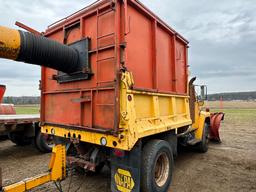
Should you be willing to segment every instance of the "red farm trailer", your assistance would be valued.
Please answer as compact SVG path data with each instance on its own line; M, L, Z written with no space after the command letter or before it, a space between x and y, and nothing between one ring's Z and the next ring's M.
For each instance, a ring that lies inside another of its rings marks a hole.
M3 97L6 89L6 85L0 85L0 135L4 136L7 135L10 140L17 145L27 145L33 143L34 143L38 150L42 152L51 152L53 144L53 141L52 136L49 136L40 132L39 121L40 123L40 115L38 114L26 115L28 114L16 114L16 112L15 108L13 104L6 104L2 103Z

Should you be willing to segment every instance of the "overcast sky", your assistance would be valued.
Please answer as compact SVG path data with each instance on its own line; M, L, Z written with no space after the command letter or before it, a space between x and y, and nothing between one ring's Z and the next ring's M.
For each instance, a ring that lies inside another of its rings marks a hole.
M172 27L190 41L189 58L189 64L192 75L198 77L197 83L207 84L209 93L239 91L249 91L256 90L256 4L255 0L227 0L223 1L209 0L198 0L194 1L188 0L142 0L142 2ZM74 1L66 0L16 0L10 1L4 0L0 0L0 25L16 28L14 22L19 21L40 31L44 31L47 26L55 21L67 16L93 2L93 0L78 0ZM40 67L23 64L0 59L0 84L7 84L7 90L6 95L39 95L38 86L38 82L40 78Z

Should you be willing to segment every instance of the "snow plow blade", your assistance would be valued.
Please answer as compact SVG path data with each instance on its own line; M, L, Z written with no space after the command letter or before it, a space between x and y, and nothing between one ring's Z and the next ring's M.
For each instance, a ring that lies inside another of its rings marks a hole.
M226 115L222 112L217 112L219 113L213 113L211 114L210 125L211 125L210 128L210 135L209 139L214 142L220 143L221 141L219 134L220 125L222 120L224 120L224 115Z

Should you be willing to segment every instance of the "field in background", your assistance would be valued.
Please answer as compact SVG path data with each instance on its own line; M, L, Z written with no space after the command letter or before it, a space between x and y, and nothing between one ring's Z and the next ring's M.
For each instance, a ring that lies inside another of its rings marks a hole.
M256 192L256 113L256 102L250 101L251 102L243 101L223 101L222 105L223 109L220 109L220 102L209 102L205 105L210 108L212 112L223 111L225 114L225 118L221 125L220 131L220 135L222 143L220 144L210 143L209 147L209 151L205 154L186 153L180 154L178 156L175 163L175 169L173 183L170 192L177 192L181 191L186 192L197 191L208 192L234 192L238 191L247 192Z
M230 117L238 122L244 121L248 121L251 122L256 120L256 101L223 101L221 105L220 102L221 101L209 101L211 102L206 102L206 106L210 108L212 112L216 112L220 111L225 113L227 115L225 116L230 116ZM221 110L220 108L222 104L223 108Z
M222 103L223 109L256 109L256 101L223 101ZM206 102L206 106L211 108L212 109L219 109L221 106L221 102L219 101L208 101L210 102Z
M39 114L40 106L38 105L15 105L16 113L19 114Z

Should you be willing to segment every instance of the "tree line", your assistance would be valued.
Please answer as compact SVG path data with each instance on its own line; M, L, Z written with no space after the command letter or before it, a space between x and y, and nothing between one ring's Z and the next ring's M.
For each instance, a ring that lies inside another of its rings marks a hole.
M12 104L19 105L35 104L40 104L40 97L38 96L23 96L19 97L11 96L6 96L5 98L4 96L2 103Z
M223 101L240 100L255 100L256 102L256 91L252 92L238 92L228 93L224 93L212 94L208 95L208 100L210 101L214 101L222 99Z

